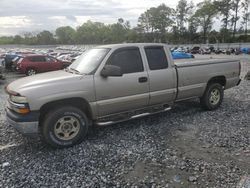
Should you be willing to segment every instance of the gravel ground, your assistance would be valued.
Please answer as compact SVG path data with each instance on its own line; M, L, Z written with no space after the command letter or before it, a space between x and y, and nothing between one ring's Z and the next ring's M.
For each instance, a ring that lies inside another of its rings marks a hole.
M4 85L20 76L8 74L6 81L0 82L0 187L119 187L214 187L223 188L236 187L242 177L250 175L250 124L250 81L244 80L240 85L225 92L225 99L220 109L211 112L203 111L199 106L198 100L193 100L177 104L171 111L135 120L95 129L88 135L88 139L81 144L68 149L58 150L51 149L38 139L32 139L24 138L12 128L7 125L4 116L4 105L6 97L4 93ZM243 67L242 78L250 68L250 56L226 56L233 58L241 58Z

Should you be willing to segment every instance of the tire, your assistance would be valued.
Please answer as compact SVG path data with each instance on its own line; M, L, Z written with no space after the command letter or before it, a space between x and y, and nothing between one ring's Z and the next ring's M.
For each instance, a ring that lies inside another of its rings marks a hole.
M203 95L200 99L201 106L206 110L212 110L210 111L217 109L221 104L223 100L224 94L224 90L221 84L217 83L212 83L208 85Z
M42 128L42 134L44 139L46 143L55 148L64 148L72 146L78 144L82 142L86 136L88 131L89 123L87 116L79 109L75 107L71 106L63 106L50 111L45 117L45 120L43 121Z
M35 69L31 68L30 68L26 71L26 75L29 76L35 75L37 72Z

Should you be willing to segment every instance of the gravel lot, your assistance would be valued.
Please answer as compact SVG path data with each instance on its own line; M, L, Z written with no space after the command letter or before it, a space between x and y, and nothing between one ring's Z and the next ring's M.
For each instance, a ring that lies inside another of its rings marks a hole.
M0 187L120 187L213 187L224 188L235 187L240 182L241 178L250 175L250 81L244 80L238 87L225 91L225 99L220 109L211 112L203 111L199 106L198 100L193 100L177 104L171 111L106 127L96 128L88 135L88 139L81 144L71 148L60 150L51 149L38 139L32 139L24 138L11 127L6 124L4 113L4 105L6 97L4 90L5 84L22 76L8 73L6 81L0 81ZM238 56L225 56L229 58L240 58L242 62L242 78L250 68L250 56L242 55ZM209 56L201 56L204 58Z

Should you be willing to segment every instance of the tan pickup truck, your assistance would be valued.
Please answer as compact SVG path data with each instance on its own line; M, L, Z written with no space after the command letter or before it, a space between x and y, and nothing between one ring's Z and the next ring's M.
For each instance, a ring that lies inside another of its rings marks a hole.
M6 90L9 95L6 111L7 121L19 131L24 134L35 134L40 133L48 144L55 147L68 147L80 142L84 139L90 126L95 125L106 125L128 120L168 110L173 106L175 102L186 100L192 98L200 98L202 107L208 110L213 110L219 107L223 99L224 90L236 86L241 82L239 77L241 69L240 61L236 60L225 60L219 59L199 60L175 63L167 46L163 44L123 44L109 45L96 47L87 51L70 66L64 70L41 74L16 80L8 85Z

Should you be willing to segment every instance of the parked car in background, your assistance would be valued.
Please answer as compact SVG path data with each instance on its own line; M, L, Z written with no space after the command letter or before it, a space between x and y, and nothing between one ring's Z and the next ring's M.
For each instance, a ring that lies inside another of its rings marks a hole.
M11 67L12 71L16 71L17 64L19 61L20 60L24 57L23 55L19 55L15 57L12 61L12 69Z
M173 59L187 59L194 58L194 55L189 53L181 52L171 52Z
M234 55L237 55L241 54L240 48L236 48L234 53L236 54Z
M4 55L5 67L7 70L11 70L12 68L12 60L18 56L18 54L14 53L8 53Z
M189 53L190 51L189 47L183 46L181 47L175 48L172 50L170 51L173 52L178 52Z
M211 52L215 52L215 47L213 45L209 45L208 48L209 48Z
M219 48L218 48L214 50L214 53L217 54L221 54L222 52L223 51Z
M65 67L69 66L76 58L77 57L78 57L83 53L70 53L72 54L67 54L61 55L58 57L56 58L59 60L64 63Z
M207 47L207 48L200 49L200 53L203 54L211 54L211 52L210 48Z
M18 72L23 73L29 76L32 75L43 72L53 71L63 69L64 67L62 62L50 56L44 55L29 55L22 57L18 60L17 64L16 69Z
M200 52L200 47L198 46L193 47L190 51L190 53L195 54L199 54Z
M245 47L246 48L240 48L240 52L244 54L249 54L249 51L250 49Z
M82 55L78 55L78 56L73 57L71 61L72 63Z
M4 68L5 70L4 59L3 58L0 58L0 79L4 79Z

